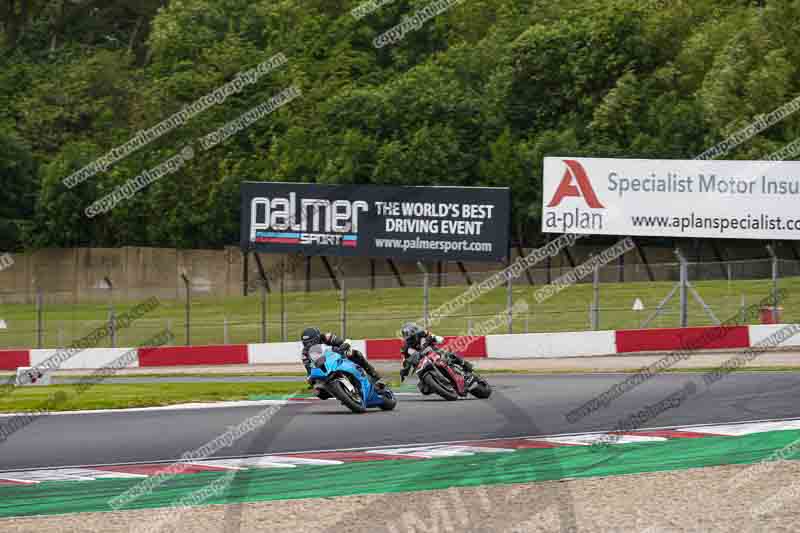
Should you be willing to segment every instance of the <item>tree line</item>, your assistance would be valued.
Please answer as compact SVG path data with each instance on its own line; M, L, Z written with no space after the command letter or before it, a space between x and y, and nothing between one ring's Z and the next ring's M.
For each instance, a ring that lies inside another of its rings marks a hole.
M655 158L692 158L800 94L800 0L465 0L429 20L392 45L375 48L375 38L427 6L433 0L394 0L358 18L350 12L364 0L143 0L0 0L0 250L85 246L219 247L239 241L239 182L251 180L360 184L511 186L515 229L535 241L540 227L542 158L549 155ZM86 206L292 85L302 89L302 96L155 182L102 216L87 219ZM279 52L289 62L74 187L65 187L63 179ZM761 159L800 137L800 120L793 114L723 156L729 159Z

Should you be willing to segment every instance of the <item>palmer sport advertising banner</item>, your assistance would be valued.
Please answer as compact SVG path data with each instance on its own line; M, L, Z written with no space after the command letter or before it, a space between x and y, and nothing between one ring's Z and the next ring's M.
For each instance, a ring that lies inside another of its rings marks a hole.
M800 239L800 162L663 160L546 157L544 161L542 226L543 232L645 236L757 239Z
M332 185L269 182L244 182L241 187L242 201L241 249L272 253L300 252L309 255L358 256L424 260L502 261L508 258L510 218L510 191L506 188L436 187L409 187Z

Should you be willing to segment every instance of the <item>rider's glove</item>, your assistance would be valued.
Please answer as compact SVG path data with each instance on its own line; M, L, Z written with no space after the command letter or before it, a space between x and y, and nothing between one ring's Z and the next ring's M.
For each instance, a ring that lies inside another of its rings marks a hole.
M349 338L348 340L343 341L339 348L343 354L349 354L352 350Z

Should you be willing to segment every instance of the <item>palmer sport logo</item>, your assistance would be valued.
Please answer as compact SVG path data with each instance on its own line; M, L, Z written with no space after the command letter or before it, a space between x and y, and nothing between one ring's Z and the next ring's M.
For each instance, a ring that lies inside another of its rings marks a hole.
M292 192L286 197L266 198L262 197L252 198L251 206L250 242L257 243L357 247L358 237L359 214L368 211L368 204L364 201L314 199L304 198L298 201L296 193Z
M545 230L565 232L580 230L601 231L603 227L605 206L601 202L593 187L588 173L581 163L575 160L562 160L566 167L562 178L545 210L544 223ZM578 200L571 202L563 202L570 197ZM574 210L568 210L568 206L575 205Z

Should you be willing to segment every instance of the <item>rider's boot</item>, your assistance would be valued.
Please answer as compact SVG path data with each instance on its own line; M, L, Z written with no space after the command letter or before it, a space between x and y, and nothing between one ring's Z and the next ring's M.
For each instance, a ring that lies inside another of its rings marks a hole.
M465 387L468 391L470 389L477 379L475 375L474 374L470 372L465 375Z
M381 390L385 387L385 383L374 367L369 362L360 352L354 351L350 354L350 359L357 364L362 367L369 377L375 387Z
M364 369L372 381L374 386L380 390L384 389L386 385L382 378L375 369L372 365L365 361Z
M470 389L477 379L473 372L474 370L474 365L465 359L460 359L460 364L464 371L465 385L466 389Z

